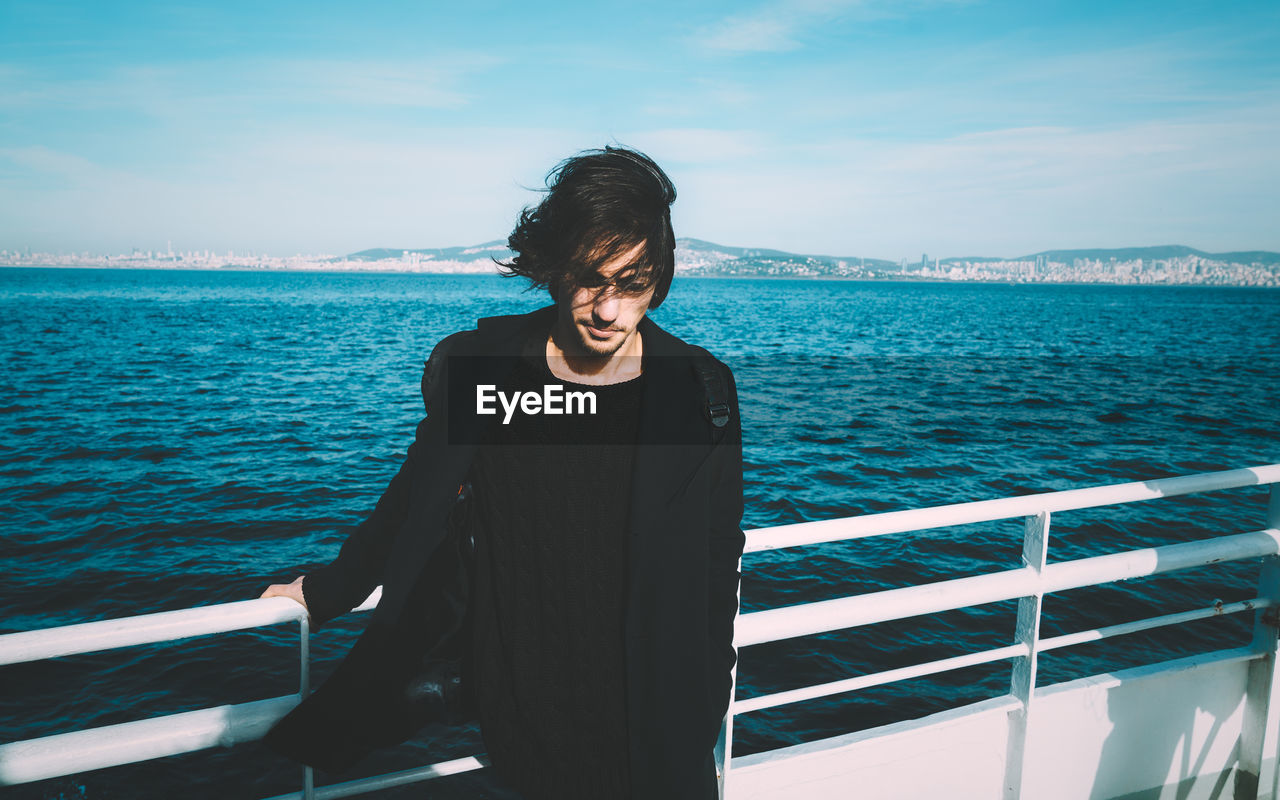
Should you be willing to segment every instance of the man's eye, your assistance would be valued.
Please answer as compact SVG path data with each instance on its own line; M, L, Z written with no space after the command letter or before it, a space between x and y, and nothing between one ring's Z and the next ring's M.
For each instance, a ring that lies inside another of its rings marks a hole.
M644 294L650 287L642 280L629 280L616 282L600 278L585 278L571 282L576 289L591 291L606 291L611 289L615 293L628 296L639 296Z

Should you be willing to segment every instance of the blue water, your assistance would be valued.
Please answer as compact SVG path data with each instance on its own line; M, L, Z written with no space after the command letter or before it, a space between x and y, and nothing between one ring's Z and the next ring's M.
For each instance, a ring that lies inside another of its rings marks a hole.
M0 269L0 339L7 357L0 395L0 631L8 632L245 599L331 558L395 472L420 415L421 362L437 339L486 315L531 310L545 299L497 277L8 269ZM1248 289L681 279L653 318L667 329L716 353L736 371L745 422L746 528L1280 462L1280 292ZM296 692L296 628L282 627L0 668L0 742ZM751 556L744 563L745 611L1017 566L1022 523L1011 521ZM1009 643L1014 617L1012 602L743 650L739 675L741 697ZM735 749L744 753L925 714L1006 691L1007 663L739 717ZM299 770L253 744L38 783L9 791L19 798L263 797L297 788ZM1264 520L1265 490L1250 489L1054 516L1051 561L1254 529ZM1245 562L1047 598L1045 635L1252 596L1257 565ZM1219 620L1048 654L1040 666L1042 684L1246 639L1248 620ZM479 751L476 731L434 731L360 766L362 775ZM355 617L314 637L315 675L325 676L360 628ZM466 776L384 796L467 797Z

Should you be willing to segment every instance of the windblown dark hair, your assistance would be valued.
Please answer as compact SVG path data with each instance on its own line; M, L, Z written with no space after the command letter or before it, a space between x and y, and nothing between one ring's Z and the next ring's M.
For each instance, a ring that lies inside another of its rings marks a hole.
M562 288L598 286L602 283L597 272L601 266L641 245L640 253L610 281L628 292L655 289L649 308L657 308L666 297L674 272L675 239L670 220L670 206L677 196L672 182L651 158L630 148L606 146L602 149L586 150L561 162L547 175L545 196L537 206L525 208L507 243L515 255L509 262L497 262L507 276L521 275L531 281L531 288L546 288L555 299Z

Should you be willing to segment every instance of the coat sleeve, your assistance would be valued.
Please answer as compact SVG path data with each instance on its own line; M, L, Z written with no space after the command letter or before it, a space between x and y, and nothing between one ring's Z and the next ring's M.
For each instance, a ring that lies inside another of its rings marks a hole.
M720 364L728 386L730 414L723 437L717 447L718 465L710 503L708 602L709 619L708 644L709 686L711 693L707 724L710 735L709 747L713 745L728 707L736 655L733 644L734 624L739 602L740 562L745 540L741 525L743 509L742 443L738 398L732 372Z
M407 515L418 469L429 456L425 442L426 417L417 426L414 444L409 447L405 460L377 503L373 511L349 536L332 562L308 573L303 579L302 590L313 626L317 628L362 603L381 581L392 544ZM422 383L424 406L429 414L434 402L444 390L439 376L448 353L462 333L447 337L437 344L425 365Z

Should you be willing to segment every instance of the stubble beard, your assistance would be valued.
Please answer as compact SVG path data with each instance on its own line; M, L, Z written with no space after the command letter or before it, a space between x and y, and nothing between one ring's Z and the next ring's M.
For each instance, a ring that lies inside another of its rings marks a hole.
M624 335L617 335L606 341L601 341L592 337L583 324L574 324L578 342L586 356L608 357L614 355L625 343L629 338Z

